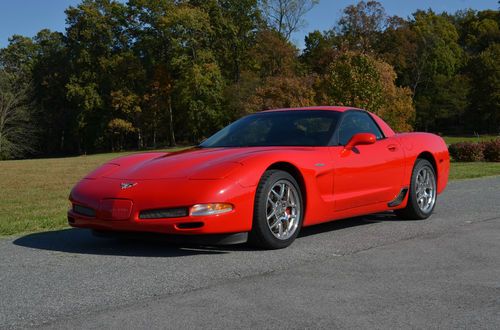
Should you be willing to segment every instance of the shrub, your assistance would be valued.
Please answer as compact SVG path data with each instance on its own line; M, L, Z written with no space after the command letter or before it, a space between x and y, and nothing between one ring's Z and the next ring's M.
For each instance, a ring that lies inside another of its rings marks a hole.
M486 161L495 162L500 162L500 138L499 138L492 140L483 142L483 150L484 158Z
M480 161L484 160L484 156L483 152L484 146L482 143L464 142L452 144L449 147L449 152L453 160L461 162L473 162Z

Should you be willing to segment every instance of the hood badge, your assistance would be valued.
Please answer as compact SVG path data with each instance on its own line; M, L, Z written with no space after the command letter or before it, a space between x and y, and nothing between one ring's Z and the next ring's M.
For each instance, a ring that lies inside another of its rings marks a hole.
M120 184L122 190L131 188L137 185L137 183L135 182L125 182Z

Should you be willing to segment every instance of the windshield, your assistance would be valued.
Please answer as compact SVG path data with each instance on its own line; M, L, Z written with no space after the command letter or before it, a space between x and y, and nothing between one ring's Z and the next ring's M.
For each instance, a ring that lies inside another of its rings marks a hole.
M219 147L239 147L262 146L327 146L341 113L335 111L313 110L293 110L290 111L263 112L247 116L236 121L218 132L203 142L200 147L210 148Z

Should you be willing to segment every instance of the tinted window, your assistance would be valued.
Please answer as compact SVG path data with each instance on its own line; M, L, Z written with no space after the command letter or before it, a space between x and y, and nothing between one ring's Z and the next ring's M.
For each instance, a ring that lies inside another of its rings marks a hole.
M339 145L346 145L353 135L360 133L371 133L375 135L377 139L383 138L383 135L378 127L373 120L367 113L359 111L354 111L346 113L341 123L339 129Z
M307 110L295 110L289 111L265 112L251 115L243 118L231 124L215 134L200 145L202 147L232 147L255 146L326 146L331 138L338 120L340 113L333 111Z

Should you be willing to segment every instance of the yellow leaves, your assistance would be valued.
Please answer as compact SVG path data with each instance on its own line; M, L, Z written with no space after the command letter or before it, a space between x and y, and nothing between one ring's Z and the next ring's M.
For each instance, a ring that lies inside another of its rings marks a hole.
M136 130L131 123L125 120L119 118L115 118L110 121L107 126L109 132L116 134L132 133Z
M130 114L136 112L141 112L141 109L138 104L140 99L139 96L127 90L123 91L124 90L119 90L111 92L111 105L115 111L119 111L125 114Z
M314 98L315 94L312 85L312 79L305 77L290 77L279 76L275 77L270 77L264 80L262 86L258 87L255 93L248 101L245 105L245 109L248 113L275 108L298 107L309 106L314 105Z

